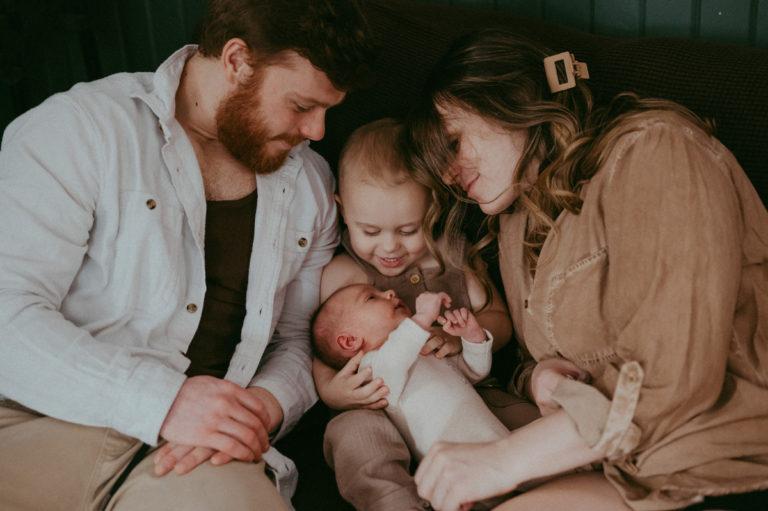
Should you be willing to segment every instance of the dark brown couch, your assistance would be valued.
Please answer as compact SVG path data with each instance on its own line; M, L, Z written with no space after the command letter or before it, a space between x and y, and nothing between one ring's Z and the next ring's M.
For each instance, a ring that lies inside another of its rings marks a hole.
M377 80L371 89L352 94L342 105L328 113L326 138L313 146L335 167L339 152L348 135L361 124L382 117L403 115L417 96L428 71L451 39L465 31L492 26L507 27L542 42L557 52L568 50L589 65L591 77L589 82L600 103L621 91L632 90L644 95L667 98L680 102L699 114L715 120L718 136L735 154L754 184L764 203L768 200L768 50L679 39L632 39L598 36L496 11L417 3L410 0L370 0L365 3L370 24L380 40L382 49L376 68ZM343 503L335 490L331 472L325 467L321 454L322 431L329 412L319 404L302 421L292 435L281 443L281 447L296 460L300 470L300 484L294 501L298 511L346 510L352 508Z

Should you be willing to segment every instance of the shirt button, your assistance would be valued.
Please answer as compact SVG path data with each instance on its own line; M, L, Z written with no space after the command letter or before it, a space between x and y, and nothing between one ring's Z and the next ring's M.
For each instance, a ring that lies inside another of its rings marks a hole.
M154 199L150 199L146 201L146 206L151 210L155 209L157 205L156 201Z
M195 313L197 310L197 305L193 303L191 303L186 306L186 310L190 313Z
M416 274L412 274L409 278L409 280L412 284L416 285L417 284L421 281L421 279L420 275Z
M307 243L307 239L303 237L299 239L298 242L299 247L306 247Z

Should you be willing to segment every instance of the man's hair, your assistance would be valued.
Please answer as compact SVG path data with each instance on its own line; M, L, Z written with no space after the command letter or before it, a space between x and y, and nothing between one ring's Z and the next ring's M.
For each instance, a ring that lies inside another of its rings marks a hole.
M338 289L326 299L312 316L310 322L310 327L313 351L316 357L328 366L340 370L350 358L340 353L335 344L335 338L344 317L345 308L333 300L342 291L350 286L345 286Z
M200 54L210 57L218 57L227 41L233 38L242 38L257 58L269 60L286 51L294 51L311 62L314 66L323 71L338 90L347 91L365 85L369 79L371 66L376 52L368 26L356 0L209 0L207 10L200 27L198 41Z
M360 181L390 186L397 186L413 179L408 172L404 159L398 145L398 141L402 131L402 124L397 120L390 118L383 118L364 125L356 129L349 137L341 153L339 163L339 192L343 189L351 176Z

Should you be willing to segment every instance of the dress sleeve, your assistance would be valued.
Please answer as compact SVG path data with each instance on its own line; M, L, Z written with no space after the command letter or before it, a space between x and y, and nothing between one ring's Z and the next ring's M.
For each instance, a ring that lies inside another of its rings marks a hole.
M597 208L601 210L604 223L609 271L600 305L613 330L610 341L621 363L597 376L592 386L566 381L557 388L553 397L568 413L587 442L605 452L609 460L652 445L718 402L724 381L741 271L740 246L744 230L739 201L728 164L703 132L674 122L660 122L624 136L633 138L616 158L609 159L598 182Z

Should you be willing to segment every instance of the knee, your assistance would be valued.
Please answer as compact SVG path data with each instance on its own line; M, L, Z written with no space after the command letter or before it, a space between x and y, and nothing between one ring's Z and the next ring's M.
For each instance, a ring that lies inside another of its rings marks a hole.
M377 410L352 410L340 414L330 421L326 427L323 450L326 460L332 469L340 458L344 458L344 463L350 463L349 457L361 457L367 459L375 458L381 452L385 452L390 456L395 452L402 452L404 456L409 458L408 450L404 440L394 425L383 411Z

